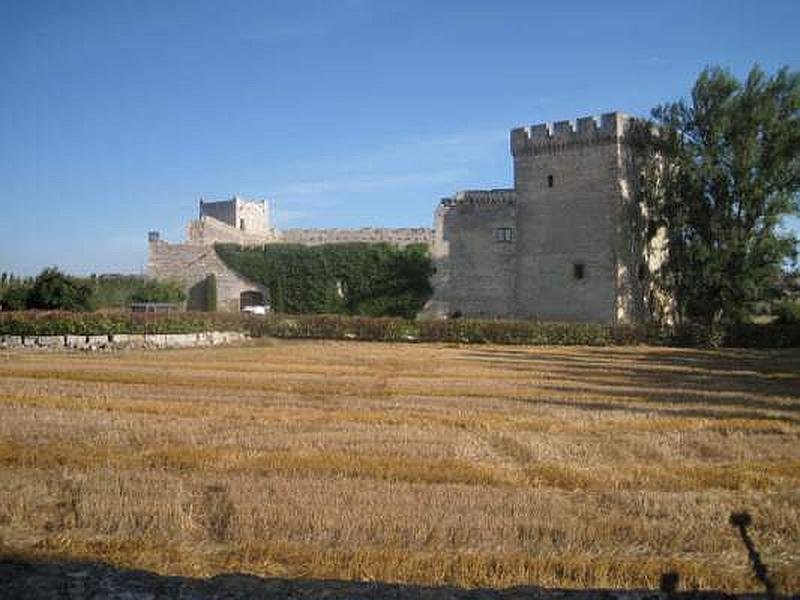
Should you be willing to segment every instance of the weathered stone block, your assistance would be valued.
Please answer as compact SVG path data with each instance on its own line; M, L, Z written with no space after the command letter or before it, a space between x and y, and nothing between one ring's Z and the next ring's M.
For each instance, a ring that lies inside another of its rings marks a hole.
M85 348L87 344L86 337L85 335L64 335L65 341L65 346L71 348Z
M22 336L17 336L8 335L0 337L0 347L7 348L15 348L23 346Z
M109 335L90 335L86 337L85 348L91 350L98 349L102 349L110 347L109 339Z
M128 347L143 347L145 338L144 334L114 334L109 337L111 338L110 343L112 346L121 348Z
M62 347L65 345L65 341L64 336L58 335L59 336L54 335L50 336L38 336L36 339L36 345L39 347L45 347L49 348Z

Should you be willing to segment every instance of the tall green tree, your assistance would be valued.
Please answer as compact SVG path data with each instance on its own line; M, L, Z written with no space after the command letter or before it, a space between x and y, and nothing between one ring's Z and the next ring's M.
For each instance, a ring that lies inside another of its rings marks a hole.
M652 110L652 120L635 122L630 130L629 138L641 170L640 189L650 241L659 235L666 243L666 256L653 279L672 301L677 322L695 322L710 326L743 320L751 303L768 298L780 281L784 264L796 256L797 240L780 226L787 216L798 215L798 191L800 187L800 75L785 67L770 77L756 65L742 82L720 67L709 67L700 74L693 88L690 101L669 102Z
M27 304L29 308L53 310L83 311L92 309L92 290L90 286L72 277L67 276L55 268L46 268L35 279L27 296Z

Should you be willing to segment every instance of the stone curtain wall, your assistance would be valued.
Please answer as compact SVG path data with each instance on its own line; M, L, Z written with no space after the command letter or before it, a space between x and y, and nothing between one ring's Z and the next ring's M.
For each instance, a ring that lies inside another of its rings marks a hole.
M429 245L433 242L433 230L426 228L397 228L393 229L381 228L361 228L359 229L288 229L281 232L277 241L311 246L316 245L335 243L362 242L383 242L393 244L402 247L412 244L422 243Z
M244 231L230 226L212 217L203 217L197 220L190 221L187 227L187 238L190 244L205 245L210 246L217 242L232 243L248 246L261 245L279 240L275 232L259 233L253 233L246 230Z
M402 247L419 243L431 245L433 238L433 230L426 228L398 228L392 229L380 228L338 229L289 229L281 231L272 230L262 233L257 233L232 227L214 218L206 216L190 222L187 227L187 238L190 244L205 245L212 245L217 242L232 243L248 246L261 245L268 243L290 243L313 246L322 244L358 242L384 242Z
M216 276L217 284L218 310L238 312L240 308L239 304L240 294L245 291L259 291L268 301L269 295L268 290L259 284L246 280L230 269L219 259L213 247L189 244L170 244L163 241L149 242L148 276L161 280L173 280L181 282L187 290L187 309L203 309L200 291L208 275L212 273Z
M217 279L218 309L222 311L239 311L240 293L251 290L259 291L268 302L270 293L263 286L247 280L226 266L218 257L213 246L217 242L238 244L244 246L258 246L271 243L292 243L311 246L322 244L354 242L385 242L401 247L417 243L432 245L433 230L424 228L381 229L377 228L349 229L292 229L281 232L272 230L259 234L233 227L210 216L203 216L187 224L187 243L173 244L162 241L149 242L148 276L161 280L176 280L184 285L188 297L187 308L191 310L202 310L204 294L202 287L208 275L213 273ZM230 206L232 202L216 203Z

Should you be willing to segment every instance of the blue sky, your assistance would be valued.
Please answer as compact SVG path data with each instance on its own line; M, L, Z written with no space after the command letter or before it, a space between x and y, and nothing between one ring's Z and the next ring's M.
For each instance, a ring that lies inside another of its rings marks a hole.
M306 1L0 0L0 271L33 274L52 264L74 273L141 272L146 264L146 233L155 228L169 241L183 240L185 221L196 214L198 198L220 199L235 194L276 200L278 227L430 226L437 199L461 189L508 186L512 182L507 131L516 126L617 110L645 116L658 103L686 95L699 71L708 64L724 65L741 77L756 61L770 73L784 64L796 70L800 61L800 1L595 2L354 0Z

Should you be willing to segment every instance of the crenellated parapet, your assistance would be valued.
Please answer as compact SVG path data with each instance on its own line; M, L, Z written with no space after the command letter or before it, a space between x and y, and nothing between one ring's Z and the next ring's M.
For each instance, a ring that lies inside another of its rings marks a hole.
M443 198L440 202L440 209L447 209L451 207L456 207L484 209L494 209L515 206L517 198L517 192L513 189L493 189L489 190L468 190L457 192L453 197Z
M619 112L601 114L599 120L591 116L578 119L574 121L559 121L552 123L545 123L513 129L511 133L511 152L514 157L529 156L540 154L561 152L575 147L618 143L622 137L629 117Z

